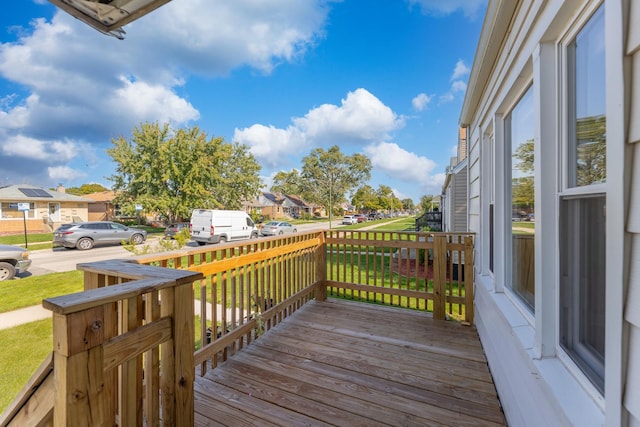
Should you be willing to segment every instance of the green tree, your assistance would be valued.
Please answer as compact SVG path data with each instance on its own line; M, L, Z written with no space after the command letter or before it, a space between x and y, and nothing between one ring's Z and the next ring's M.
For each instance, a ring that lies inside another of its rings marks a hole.
M400 209L402 205L398 197L394 194L392 189L388 186L384 185L380 185L376 191L376 194L378 198L378 202L381 208L389 212Z
M401 200L402 208L403 210L408 211L413 210L415 209L415 205L414 201L410 198L406 198Z
M308 155L303 158L302 177L304 188L304 195L308 201L320 204L328 208L331 221L335 205L346 200L345 195L350 191L358 186L360 182L370 179L371 163L369 158L362 154L357 153L350 156L347 156L341 152L338 146L333 146L326 151L320 148L314 150Z
M80 196L88 194L106 191L109 191L109 189L101 185L96 183L90 184L83 184L79 187L70 187L64 191L69 194Z
M112 140L113 147L106 151L117 164L116 173L109 178L114 183L113 190L117 193L116 201L127 215L134 213L136 204L141 204L145 211L159 213L171 221L189 217L193 208L240 208L242 200L252 198L260 190L259 165L244 145L224 143L223 138L210 138L197 127L173 130L166 124L160 126L156 123L144 123L134 129L130 142L122 137Z
M421 197L419 205L420 207L421 212L425 213L429 212L433 209L432 208L434 197L433 195L425 195Z
M273 184L270 189L271 192L280 193L287 195L298 195L302 196L304 191L304 187L300 173L297 169L292 169L290 172L280 171L276 173L273 179Z
M361 208L365 211L376 211L381 208L379 202L378 198L374 189L370 185L366 184L358 188L351 200L351 204L355 206L360 209Z
M513 167L516 171L512 171L512 208L524 208L533 209L534 203L534 181L533 177L534 171L534 140L530 139L518 145L513 155Z

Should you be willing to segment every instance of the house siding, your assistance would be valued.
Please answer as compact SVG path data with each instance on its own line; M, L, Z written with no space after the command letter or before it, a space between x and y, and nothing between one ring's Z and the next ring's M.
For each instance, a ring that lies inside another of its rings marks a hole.
M628 296L624 310L624 318L625 324L622 331L629 330L629 344L626 375L626 388L623 392L624 399L623 404L625 409L630 415L629 425L640 425L640 24L640 2L634 0L629 2L629 15L625 26L628 30L626 52L630 66L630 118L628 138L627 142L630 147L632 163L630 186L630 201L627 214L628 221L626 230L630 235L630 260L628 280Z
M459 172L454 175L453 183L454 191L454 222L452 231L459 232L464 232L468 231L467 218L467 199L468 201L467 193L467 167L466 164Z
M469 126L469 230L477 233L476 282L476 323L509 425L583 425L640 426L640 240L640 67L640 2L633 0L577 0L519 1L491 0L461 115L460 126ZM603 3L605 9L607 145L607 211L606 304L605 393L600 393L558 345L558 235L558 190L561 186L558 170L562 149L561 123L565 106L561 101L560 40L575 34L593 11ZM502 197L509 183L505 181L505 155L504 119L532 83L534 87L536 126L536 290L535 310L526 309L505 286L507 271L503 231L510 226L509 205ZM489 230L487 216L490 190L495 192L495 244L493 272L488 269ZM491 162L482 160L483 135L495 135L495 154L491 155L497 170L489 172ZM487 186L490 180L484 173L495 173L493 190Z

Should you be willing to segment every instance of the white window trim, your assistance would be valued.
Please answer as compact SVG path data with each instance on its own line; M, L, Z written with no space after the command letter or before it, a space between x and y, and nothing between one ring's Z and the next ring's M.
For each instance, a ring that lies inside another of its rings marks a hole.
M558 115L559 140L557 158L558 184L556 197L556 228L558 227L559 207L562 198L581 198L587 196L607 194L608 183L600 183L583 186L569 187L569 174L571 168L567 166L570 158L569 150L571 145L568 139L569 131L568 114L569 102L567 90L568 72L568 63L566 51L575 38L597 9L601 6L603 2L597 2L586 5L557 43L557 60L559 67L557 83L560 109ZM593 384L586 375L563 348L560 343L559 327L560 283L559 272L559 247L557 250L555 278L556 300L555 306L557 321L555 333L555 343L556 355L563 365L573 376L585 392L603 412L605 408L605 397ZM560 232L558 229L555 234L559 240ZM611 307L608 303L606 309L607 314ZM605 377L606 375L606 360L605 362Z
M493 129L493 122L490 122L482 132L479 143L480 157L481 161L480 168L480 198L481 202L480 213L480 231L483 237L480 241L482 246L478 252L480 263L480 275L487 277L493 282L494 274L491 268L490 261L491 255L490 251L491 247L490 242L491 238L490 209L490 205L494 203L494 216L495 214L495 198L494 193L495 183L495 154L494 156L495 139ZM493 268L495 271L495 264Z

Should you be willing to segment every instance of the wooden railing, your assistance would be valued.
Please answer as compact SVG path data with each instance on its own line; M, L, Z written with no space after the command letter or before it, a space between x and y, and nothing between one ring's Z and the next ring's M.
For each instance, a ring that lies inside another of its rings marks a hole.
M49 390L54 396L54 407L39 407L40 418L27 418L34 403L23 394L0 425L11 425L12 419L34 424L81 425L193 425L193 382L196 371L203 375L209 367L215 367L312 299L322 300L329 296L430 311L436 319L454 318L469 324L473 323L473 234L459 234L330 230L284 237L208 246L183 251L138 257L137 262L111 261L78 265L85 273L85 292L45 300L44 305L54 312L54 380L48 379Z
M205 374L208 363L213 367L294 312L297 308L313 298L324 299L325 262L324 253L324 233L319 232L265 240L251 240L236 244L213 245L169 255L161 254L138 258L138 262L150 265L169 266L202 273L204 278L197 283L194 290L198 315L199 340L194 357L201 374Z
M333 230L326 233L325 242L327 246L327 288L331 296L409 308L431 311L435 319L456 319L468 324L473 324L474 238L473 233L424 233L346 230Z
M193 380L194 314L192 283L203 277L200 273L154 268L123 261L108 261L79 265L78 269L85 270L85 292L47 299L42 304L53 312L53 381L50 375L41 375L42 381L38 384L33 383L31 389L49 391L42 396L53 396L53 400L40 400L32 390L25 390L29 398L9 408L0 425L102 426L107 425L159 425L161 419L164 425L193 425Z

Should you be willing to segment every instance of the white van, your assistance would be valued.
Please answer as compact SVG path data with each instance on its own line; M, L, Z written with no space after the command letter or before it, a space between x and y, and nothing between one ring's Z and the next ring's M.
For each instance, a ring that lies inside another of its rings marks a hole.
M245 211L227 210L194 209L190 221L190 227L191 239L202 245L209 243L224 243L228 241L255 238L259 236L258 229Z

